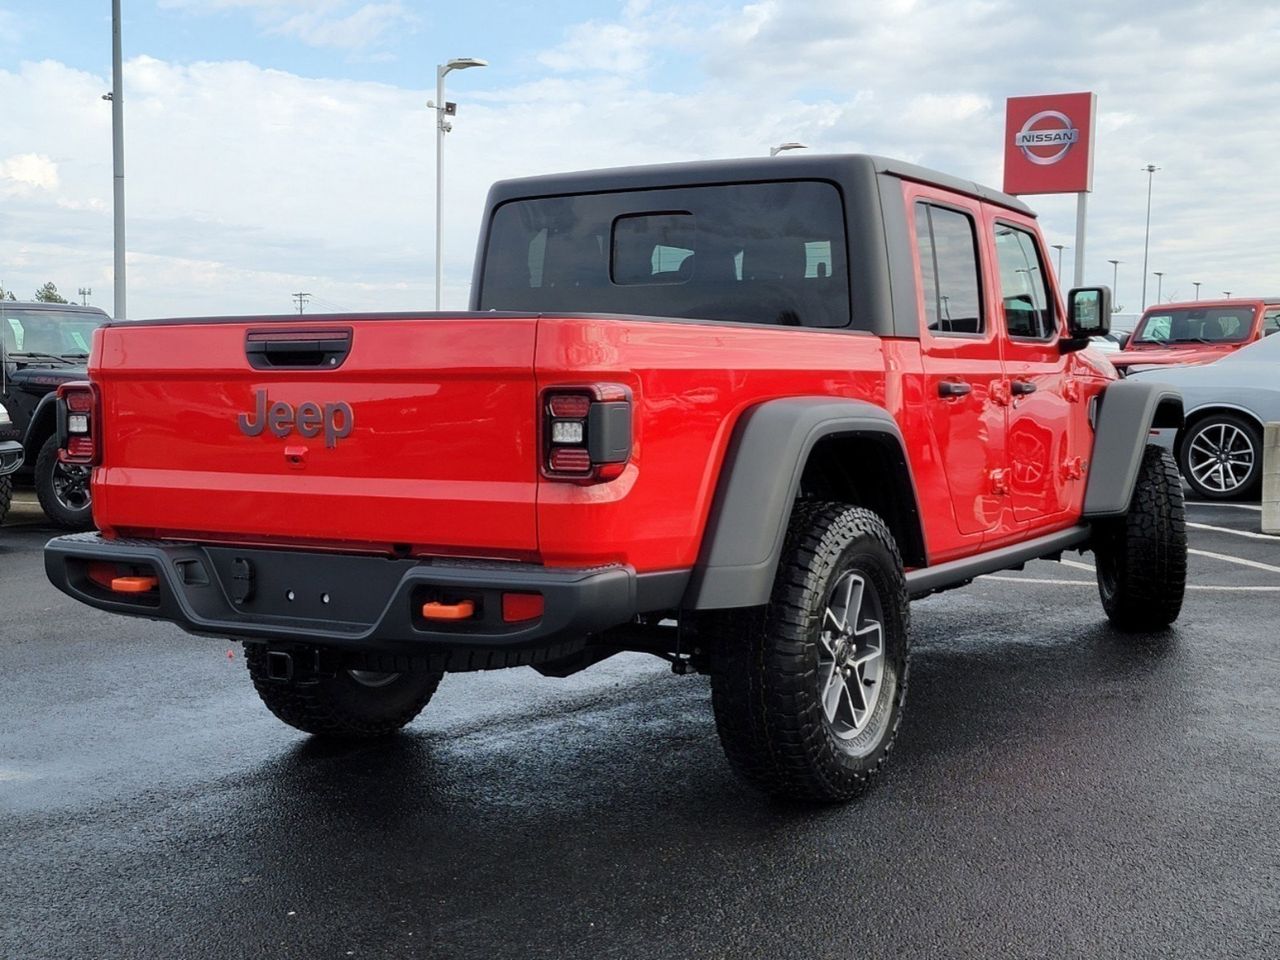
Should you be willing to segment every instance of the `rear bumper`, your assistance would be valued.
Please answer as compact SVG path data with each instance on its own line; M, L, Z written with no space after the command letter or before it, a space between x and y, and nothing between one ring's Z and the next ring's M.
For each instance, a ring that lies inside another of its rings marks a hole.
M584 569L549 568L532 564L409 559L304 551L245 548L145 540L109 540L95 533L54 538L45 546L45 568L51 583L71 597L102 610L172 622L192 633L268 642L291 642L362 651L414 652L420 650L530 649L585 637L628 622L665 594L678 595L688 574L666 575L660 585L622 564ZM144 595L116 595L90 578L90 563L127 565L132 573L156 576L158 589ZM502 593L540 593L544 599L544 613L535 620L507 624L502 618ZM477 613L471 620L446 623L423 620L421 604L437 598L451 603L463 597L473 600Z
M24 451L22 445L16 441L0 442L0 476L5 476L14 472L21 467L24 459Z

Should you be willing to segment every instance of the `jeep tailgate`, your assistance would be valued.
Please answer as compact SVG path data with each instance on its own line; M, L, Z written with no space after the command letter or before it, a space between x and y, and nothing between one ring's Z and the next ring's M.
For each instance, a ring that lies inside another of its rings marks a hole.
M95 520L108 533L257 542L357 545L380 551L404 544L413 552L520 558L536 554L537 433L533 368L536 316L480 315L362 318L358 315L126 324L101 329L89 370L102 402L102 463L94 478Z

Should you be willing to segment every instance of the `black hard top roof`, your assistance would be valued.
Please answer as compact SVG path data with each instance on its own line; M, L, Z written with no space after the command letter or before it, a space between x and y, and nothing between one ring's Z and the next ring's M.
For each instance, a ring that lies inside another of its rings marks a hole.
M107 317L107 313L99 307L68 303L63 303L36 301L16 301L0 300L0 310L14 310L21 309L22 311L47 310L98 314Z
M868 173L883 174L933 185L1033 216L1034 212L1018 198L971 181L894 159L864 154L801 155L672 163L570 172L500 181L494 184L489 196L492 205L518 198L665 188L693 185L798 179L822 179L846 183Z

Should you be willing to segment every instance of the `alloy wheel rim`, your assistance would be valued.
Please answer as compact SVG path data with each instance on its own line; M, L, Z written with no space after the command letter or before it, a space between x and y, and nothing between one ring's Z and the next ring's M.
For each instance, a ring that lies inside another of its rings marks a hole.
M89 468L58 463L54 469L52 479L52 488L57 501L65 508L72 511L82 511L90 505L89 480Z
M1188 449L1188 467L1194 481L1204 489L1221 494L1231 493L1241 488L1249 481L1255 468L1256 458L1253 443L1246 432L1233 424L1221 422L1203 427L1192 436Z
M375 688L384 687L392 683L399 678L400 673L360 670L348 670L349 675L359 684L366 687Z
M824 609L819 648L819 691L824 717L833 734L841 739L854 739L866 730L878 704L883 686L885 646L879 599L862 575L849 571L838 580Z

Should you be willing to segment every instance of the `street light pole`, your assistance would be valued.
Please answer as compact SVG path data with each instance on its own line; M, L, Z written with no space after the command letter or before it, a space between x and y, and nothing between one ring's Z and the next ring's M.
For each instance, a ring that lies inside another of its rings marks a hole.
M1117 303L1118 299L1118 264L1124 261L1117 259L1110 259L1107 261L1113 265L1113 278L1112 291L1113 305Z
M1157 271L1153 273L1157 278L1158 282L1157 297L1157 303L1162 302L1162 279L1164 275L1164 272Z
M436 152L437 167L436 188L435 274L435 311L441 310L443 277L442 239L443 227L443 143L444 135L452 130L452 125L446 118L455 112L444 99L444 78L450 71L489 65L486 60L475 58L454 58L437 67L437 85L436 100L428 103L428 107L434 109L437 115Z
M1062 258L1063 251L1066 247L1066 245L1060 244L1051 245L1053 249L1057 250L1058 254L1057 267L1059 282L1061 282Z
M114 298L114 319L121 320L126 318L125 226L123 103L121 24L121 0L112 0L112 51L113 77L111 97L112 111L114 256L113 276Z
M1195 287L1195 300L1198 301L1200 294L1200 287L1202 284L1202 282L1193 282L1193 286Z
M1162 168L1150 163L1142 168L1149 176L1146 218L1146 225L1144 241L1143 275L1142 292L1142 307L1144 311L1146 304L1146 287L1150 226L1151 203L1153 174Z
M800 149L806 149L807 145L797 142L786 142L770 148L770 157L776 156L781 152Z

